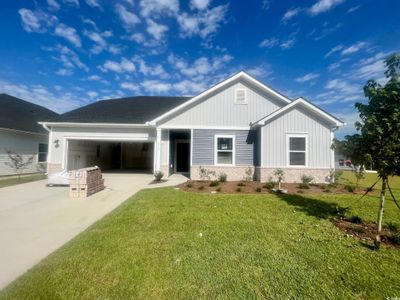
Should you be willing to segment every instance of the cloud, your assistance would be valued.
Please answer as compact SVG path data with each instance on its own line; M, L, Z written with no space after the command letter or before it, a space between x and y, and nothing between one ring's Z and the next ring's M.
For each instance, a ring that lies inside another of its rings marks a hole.
M74 72L70 69L60 68L62 69L60 69L55 72L57 75L64 76L71 76L73 73Z
M362 6L360 5L356 5L358 6L354 6L348 9L347 12L347 13L351 13L357 10Z
M108 60L99 68L104 72L111 71L118 73L130 73L135 72L136 68L133 62L125 58L121 58L123 59L119 62Z
M291 8L287 11L286 11L282 18L282 22L285 23L286 23L291 19L299 14L302 10L301 8Z
M56 0L47 0L47 4L48 4L50 10L55 11L59 10L61 6L60 5Z
M257 78L264 78L273 74L271 67L269 65L263 64L264 65L257 66L246 70L246 72L253 76Z
M192 81L192 80L185 79L181 81L174 84L173 87L179 94L184 95L193 95L201 93L202 91L206 90L207 86L204 84L205 83Z
M191 10L192 9L194 9L203 10L207 8L210 2L210 0L191 0L190 3Z
M345 0L319 0L313 5L308 10L310 14L314 16L324 12L326 12L330 10L336 6L345 2Z
M111 85L110 84L107 80L101 79L103 78L98 75L92 75L90 76L85 79L82 80L95 81L100 82L107 85Z
M22 24L25 31L30 32L43 33L47 31L48 27L53 25L57 22L57 18L55 16L47 14L40 10L33 11L25 8L18 9L18 12L21 18Z
M179 10L179 1L177 0L144 0L140 1L140 10L141 8L140 14L145 17L153 17L160 14L171 15L173 16L177 14Z
M169 28L165 25L159 24L154 21L150 19L146 19L147 27L146 29L149 34L155 39L158 41L162 39L165 33L168 29Z
M64 3L75 6L75 7L79 7L80 5L79 0L63 0Z
M81 69L87 72L90 70L80 59L76 52L65 46L59 44L54 47L42 47L43 50L51 52L56 52L59 56L52 56L53 59L62 63L62 68L58 70L56 74L64 76L68 76L73 74L73 69Z
M350 73L350 77L354 79L366 80L373 79L378 80L376 81L381 82L387 81L384 74L386 67L384 62L384 58L389 54L380 52L373 56L368 58L363 59L354 65L356 66Z
M311 81L319 77L319 74L313 73L310 73L306 74L304 76L298 77L295 79L297 82L303 83L306 82Z
M172 86L171 84L167 82L163 82L159 80L144 80L141 84L141 85L146 91L157 94L166 93L170 90L171 90Z
M344 49L341 51L341 55L347 55L352 54L359 51L364 48L368 44L365 42L357 42L357 43Z
M316 36L314 38L315 41L318 41L341 28L343 25L343 23L336 23L335 25L331 27L323 28L320 33Z
M279 44L279 40L275 38L272 38L268 39L264 39L263 42L262 40L258 46L261 48L271 48Z
M54 34L56 35L64 38L70 42L77 47L81 47L81 40L75 29L66 25L62 23L61 23L56 26Z
M99 0L85 0L87 5L94 8L101 8L101 4L100 6Z
M360 94L362 94L362 88L360 85L351 83L342 79L333 79L328 81L325 87L326 89L335 90L340 92L345 95Z
M294 38L290 38L292 39L289 39L285 41L283 41L280 45L281 48L285 50L288 49L292 48L294 45L296 41Z
M122 82L120 86L121 86L121 88L134 92L135 92L139 91L140 87L137 85L133 83L129 82Z
M263 0L262 3L262 9L264 10L268 10L270 8L270 4L271 0Z
M157 64L152 66L148 65L141 57L136 57L133 59L139 66L139 72L146 76L154 76L160 78L167 78L169 77L168 73L164 70L164 68L161 64Z
M126 7L120 4L116 4L115 7L116 12L124 27L128 30L129 30L136 26L140 21L139 17L137 15L130 11L128 11Z
M93 99L97 98L99 94L95 91L89 91L86 93L89 97L89 98Z
M327 58L333 54L342 50L344 47L344 46L340 44L332 48L331 49L330 51L326 53L324 57Z

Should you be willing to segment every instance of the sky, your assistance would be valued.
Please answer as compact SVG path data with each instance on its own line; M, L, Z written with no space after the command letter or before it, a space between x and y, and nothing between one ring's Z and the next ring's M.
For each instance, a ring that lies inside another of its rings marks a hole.
M367 80L374 79L381 83L385 82L383 59L389 54L400 50L400 0L309 0L299 1L265 0L234 1L224 0L39 0L0 1L0 91L46 107L61 113L103 99L140 95L195 95L242 69L266 84L293 99L304 97L348 123L336 134L339 138L354 132L354 122L359 118L353 103L366 100L363 95L363 87Z

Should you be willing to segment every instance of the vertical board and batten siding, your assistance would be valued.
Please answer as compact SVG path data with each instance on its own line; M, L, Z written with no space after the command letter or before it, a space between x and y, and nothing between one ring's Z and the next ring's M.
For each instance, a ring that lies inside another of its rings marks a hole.
M235 135L235 165L249 166L254 164L254 146L249 139L249 130L227 130L205 129L193 129L193 154L192 165L214 165L215 144L215 135Z
M288 147L286 137L287 134L307 134L308 138L308 167L313 168L330 168L331 160L331 126L313 114L300 107L296 107L266 124L263 129L262 141L263 145L263 167L288 167L287 159Z
M161 121L162 127L175 126L189 127L214 126L247 127L250 123L262 118L283 106L282 100L278 100L275 96L259 91L244 81L240 81L233 84L195 104L188 108L186 108L180 113L170 118L166 121ZM235 104L234 100L236 88L242 88L246 89L247 99L247 104Z

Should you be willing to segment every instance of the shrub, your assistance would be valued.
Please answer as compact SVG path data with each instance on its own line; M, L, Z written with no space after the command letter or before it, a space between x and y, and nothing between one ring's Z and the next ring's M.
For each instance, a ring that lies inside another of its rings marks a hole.
M245 182L241 181L243 182L239 182L237 185L237 186L242 187L246 186Z
M251 167L247 167L245 170L245 175L243 179L243 181L244 181L248 182L253 180L253 169Z
M259 187L258 187L254 190L257 192L261 192L263 190Z
M273 177L269 177L267 182L265 183L263 187L268 189L269 190L273 189L275 185L275 183L272 178Z
M227 180L227 174L225 173L220 173L218 177L218 180L221 182L226 182Z
M393 243L399 245L400 245L400 232L397 232L389 236L389 240Z
M236 192L241 192L242 190L239 186L237 189L236 187Z
M350 222L357 224L362 224L363 222L362 218L359 217L359 216L353 215L355 216L351 216L349 219Z
M278 184L278 189L280 192L281 188L281 184L284 179L284 173L283 169L277 168L279 169L275 169L274 174L277 177L278 181L277 180Z
M388 229L393 232L399 232L400 230L399 231L399 227L396 223L390 222L389 222L387 226Z
M210 187L214 187L219 185L219 181L215 180L213 181L211 181L209 185Z
M221 192L221 187L219 187L215 190L218 192Z
M302 189L309 189L310 187L310 183L314 180L313 176L302 175L301 177L301 181L303 181L299 184L299 188Z
M200 190L204 190L204 186L199 186L198 189Z
M158 171L154 173L155 180L156 182L160 182L164 176L164 173L160 171Z
M186 187L191 188L193 185L190 183L189 182L186 186Z
M332 187L336 187L339 183L340 179L343 174L343 172L344 171L340 170L331 169L329 173L329 177L330 185L332 185Z
M323 188L323 192L327 193L331 193L331 190L328 188L324 189Z
M211 180L211 176L214 176L215 178L216 174L215 171L210 170L202 167L203 166L199 166L199 176L202 181L209 180Z
M356 189L354 185L345 185L345 188L348 192L353 193L354 193L355 189Z

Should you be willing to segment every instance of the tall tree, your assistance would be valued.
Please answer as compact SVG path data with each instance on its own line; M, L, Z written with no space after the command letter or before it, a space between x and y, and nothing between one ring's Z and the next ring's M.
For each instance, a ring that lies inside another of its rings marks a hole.
M368 104L356 103L355 106L359 111L361 122L356 122L356 129L361 132L358 150L365 154L367 159L371 161L382 182L380 197L380 205L378 215L377 233L375 242L375 246L379 248L381 240L382 223L386 192L388 183L388 177L396 175L400 175L400 53L395 53L385 59L386 69L385 75L388 79L386 84L382 85L373 80L369 80L364 87L364 93L368 100Z

